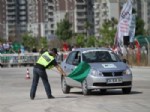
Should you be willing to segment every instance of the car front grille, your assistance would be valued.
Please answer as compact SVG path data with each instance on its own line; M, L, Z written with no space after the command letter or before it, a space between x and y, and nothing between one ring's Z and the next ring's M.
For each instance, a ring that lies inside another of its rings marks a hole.
M122 76L122 72L103 72L103 76L107 77L114 76Z

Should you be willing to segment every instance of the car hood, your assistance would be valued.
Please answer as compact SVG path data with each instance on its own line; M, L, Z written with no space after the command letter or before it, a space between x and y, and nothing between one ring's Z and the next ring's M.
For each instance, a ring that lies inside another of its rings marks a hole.
M89 63L92 69L94 69L102 72L106 71L104 72L109 71L122 71L127 69L128 68L130 67L126 66L128 65L122 62L112 62L110 63Z

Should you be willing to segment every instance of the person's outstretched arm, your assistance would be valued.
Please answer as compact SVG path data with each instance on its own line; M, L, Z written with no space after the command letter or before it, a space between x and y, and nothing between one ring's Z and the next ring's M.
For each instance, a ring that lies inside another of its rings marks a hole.
M59 65L57 65L55 66L60 73L61 75L66 76L66 74L63 70Z

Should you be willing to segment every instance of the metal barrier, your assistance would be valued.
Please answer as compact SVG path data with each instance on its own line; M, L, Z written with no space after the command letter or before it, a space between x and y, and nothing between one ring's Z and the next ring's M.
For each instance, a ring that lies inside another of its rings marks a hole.
M30 66L34 65L39 56L39 53L26 53L24 54L0 54L0 62L3 67L6 66L10 67L17 66L25 66L30 65Z
M0 66L2 67L6 67L21 66L31 66L35 65L36 62L40 54L38 53L25 53L23 54L0 54ZM56 58L57 62L60 63L66 58L69 52L59 52L57 57Z

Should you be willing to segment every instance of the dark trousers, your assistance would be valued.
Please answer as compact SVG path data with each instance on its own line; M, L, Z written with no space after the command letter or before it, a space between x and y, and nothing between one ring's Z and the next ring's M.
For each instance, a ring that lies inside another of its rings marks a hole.
M33 79L31 88L30 93L30 97L33 98L35 97L37 88L39 82L39 78L41 78L44 86L45 88L45 92L46 90L47 97L51 96L51 89L48 79L47 75L46 70L42 70L38 68L34 67L33 70Z

